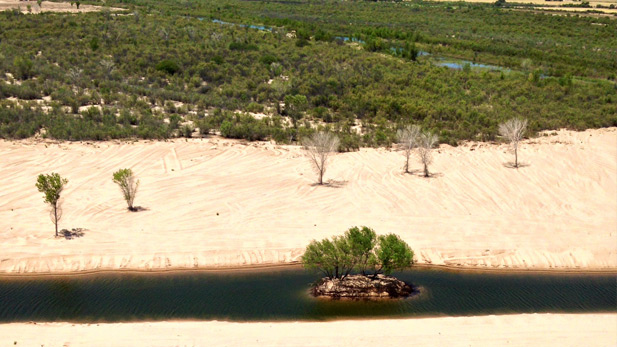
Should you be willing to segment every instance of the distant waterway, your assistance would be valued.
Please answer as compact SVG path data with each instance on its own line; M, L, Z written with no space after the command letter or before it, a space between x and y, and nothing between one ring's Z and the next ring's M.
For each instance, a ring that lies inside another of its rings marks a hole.
M543 312L617 312L615 300L617 296L615 275L572 274L490 273L456 272L420 269L398 273L398 277L420 288L420 294L407 299L375 302L357 301L331 301L310 297L308 289L318 276L297 268L278 270L260 271L202 272L196 271L152 274L144 273L105 273L85 275L32 278L0 278L0 322L47 321L104 322L183 319L249 321L308 320L329 320L355 318L374 318L481 315Z
M436 56L432 57L435 65L447 67L452 69L461 70L463 69L465 65L469 64L470 68L479 69L497 70L507 72L511 70L504 67L493 65L478 63L461 59L456 59ZM212 19L211 22L219 24L236 26L271 32L273 28L261 25L243 24L228 22L217 19ZM334 39L346 42L365 44L365 41L355 37L341 36L335 36ZM425 51L419 51L417 56L430 56L431 54ZM391 47L390 50L395 53L403 49L399 47ZM198 20L203 20L205 19L199 16Z

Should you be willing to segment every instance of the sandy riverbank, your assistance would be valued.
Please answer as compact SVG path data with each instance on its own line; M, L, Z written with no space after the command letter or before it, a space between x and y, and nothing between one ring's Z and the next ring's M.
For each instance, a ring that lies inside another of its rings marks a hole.
M413 346L586 346L612 346L617 340L617 314L526 314L519 315L383 320L363 320L326 322L235 323L214 321L206 322L153 322L110 324L34 323L17 323L0 325L0 345L33 346L238 346L254 345L267 346L355 346L401 345L403 341L412 342Z
M517 170L503 167L512 158L505 145L472 143L454 148L446 145L435 151L434 177L429 179L401 173L403 158L399 152L379 148L335 155L325 178L335 183L327 187L314 185L315 175L299 147L259 143L241 143L217 138L133 143L58 143L29 141L0 141L0 180L4 183L0 195L0 273L55 273L109 269L151 270L275 264L297 261L308 241L341 233L352 225L368 225L380 233L399 233L416 251L418 263L502 269L617 269L617 128L579 132L561 131L555 135L525 141L521 149L521 160L529 165ZM62 228L87 228L85 236L74 240L56 239L41 195L34 186L37 174L55 171L70 179L64 197ZM129 214L117 188L110 180L113 170L131 166L142 181L136 204L148 210Z
M71 13L100 11L105 8L111 11L121 11L125 9L119 8L105 7L83 4L81 3L78 10L76 5L71 5L70 1L64 2L55 2L43 1L40 7L36 1L4 0L0 0L0 11L12 9L20 9L22 13L31 13L54 12L67 12ZM28 11L28 6L30 6L30 11Z

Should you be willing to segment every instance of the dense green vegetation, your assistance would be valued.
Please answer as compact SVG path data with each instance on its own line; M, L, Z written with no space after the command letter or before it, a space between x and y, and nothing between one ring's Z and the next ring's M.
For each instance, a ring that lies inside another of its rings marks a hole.
M414 252L407 243L394 234L383 235L377 236L373 229L365 227L353 227L347 230L343 236L335 236L330 239L324 239L320 241L313 240L307 247L302 257L302 264L306 269L318 271L328 278L343 278L355 272L365 274L371 273L375 276L382 273L389 275L396 270L400 270L410 267L413 263Z
M614 81L617 68L617 21L609 19L556 16L519 12L490 5L410 2L400 3L322 1L195 1L127 0L105 2L110 6L128 8L121 16L104 9L101 13L24 15L11 10L0 13L0 138L25 138L36 134L61 139L161 138L202 135L218 132L225 137L258 140L271 138L280 143L291 143L319 128L328 127L341 138L341 150L352 150L362 146L388 146L396 140L396 130L413 123L438 133L441 142L454 144L463 139L494 140L499 122L512 117L528 117L530 131L564 127L579 129L617 125L617 86ZM508 67L504 70L465 68L457 70L435 65L439 56L456 57ZM212 22L215 18L229 22L270 26L272 31ZM257 120L247 112L266 114ZM339 36L356 38L345 43ZM420 50L432 55L417 55Z

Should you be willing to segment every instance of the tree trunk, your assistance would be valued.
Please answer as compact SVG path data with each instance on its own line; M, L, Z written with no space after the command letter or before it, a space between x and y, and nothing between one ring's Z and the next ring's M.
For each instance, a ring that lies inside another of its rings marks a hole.
M55 232L55 236L58 237L58 220L57 211L57 207L55 204L53 208L54 210L54 218Z
M323 173L324 175L323 169L320 169L319 172L319 185L322 185L323 183Z
M429 177L429 173L427 164L424 164L424 177Z
M514 148L515 158L515 167L518 168L518 162L517 149L518 145L516 143Z
M409 154L407 154L406 158L405 169L405 173L409 173Z

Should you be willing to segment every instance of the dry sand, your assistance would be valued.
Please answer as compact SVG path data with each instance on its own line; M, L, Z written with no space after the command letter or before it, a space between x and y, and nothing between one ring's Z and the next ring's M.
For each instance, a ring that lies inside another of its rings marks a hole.
M0 11L11 9L21 9L21 12L28 13L27 6L30 5L32 13L49 12L70 12L70 13L99 11L104 8L104 7L84 4L79 5L81 6L77 9L76 5L71 6L70 1L64 2L55 2L43 1L40 7L38 6L37 1L2 0L0 0ZM125 10L121 8L106 7L107 9L114 11Z
M565 5L581 5L582 1L572 0L555 1L539 0L507 0L508 3L523 4L529 4L537 6L532 8L520 7L514 7L517 9L527 11L540 10L549 11L554 14L561 12L568 13L576 12L582 15L607 16L614 19L614 15L617 14L617 8L612 9L608 8L611 5L617 6L617 0L604 0L596 1L592 0L588 1L591 7L586 8L584 7L559 7ZM495 0L464 0L464 2L479 3L495 3ZM600 12L604 14L587 14L591 10ZM430 0L433 1L438 1L453 2L453 0ZM598 4L606 8L597 8Z
M336 154L326 175L332 186L316 186L314 172L299 147L257 143L246 144L217 138L133 143L58 143L27 141L0 141L0 273L13 274L125 269L150 270L277 264L297 261L308 241L339 234L353 225L368 225L380 233L397 233L415 249L418 263L500 269L617 269L617 128L581 132L561 131L554 135L525 141L520 150L521 161L529 165L516 170L502 165L513 158L506 145L471 143L456 148L444 146L435 151L432 179L402 173L403 154L385 149L363 149L359 152ZM71 240L56 239L42 196L35 188L36 175L54 171L68 178L61 228L88 228L84 237ZM142 181L136 204L148 210L130 214L118 189L111 181L112 171L131 166Z
M20 323L0 325L0 346L12 346L16 341L18 346L234 346L258 345L263 346L506 346L614 346L617 341L617 314L584 314L578 315L556 314L526 314L520 315L434 318L395 320L376 320L321 322L245 323L213 322L173 322L105 324L91 324L52 323L36 324Z
M558 6L565 5L581 5L582 1L572 0L555 1L539 0L505 0L509 3L531 4L536 5ZM617 0L589 0L590 5L595 9L595 5L609 6L612 4L617 6ZM466 0L463 2L482 3L493 3L497 0ZM436 1L455 2L450 0L431 0Z

